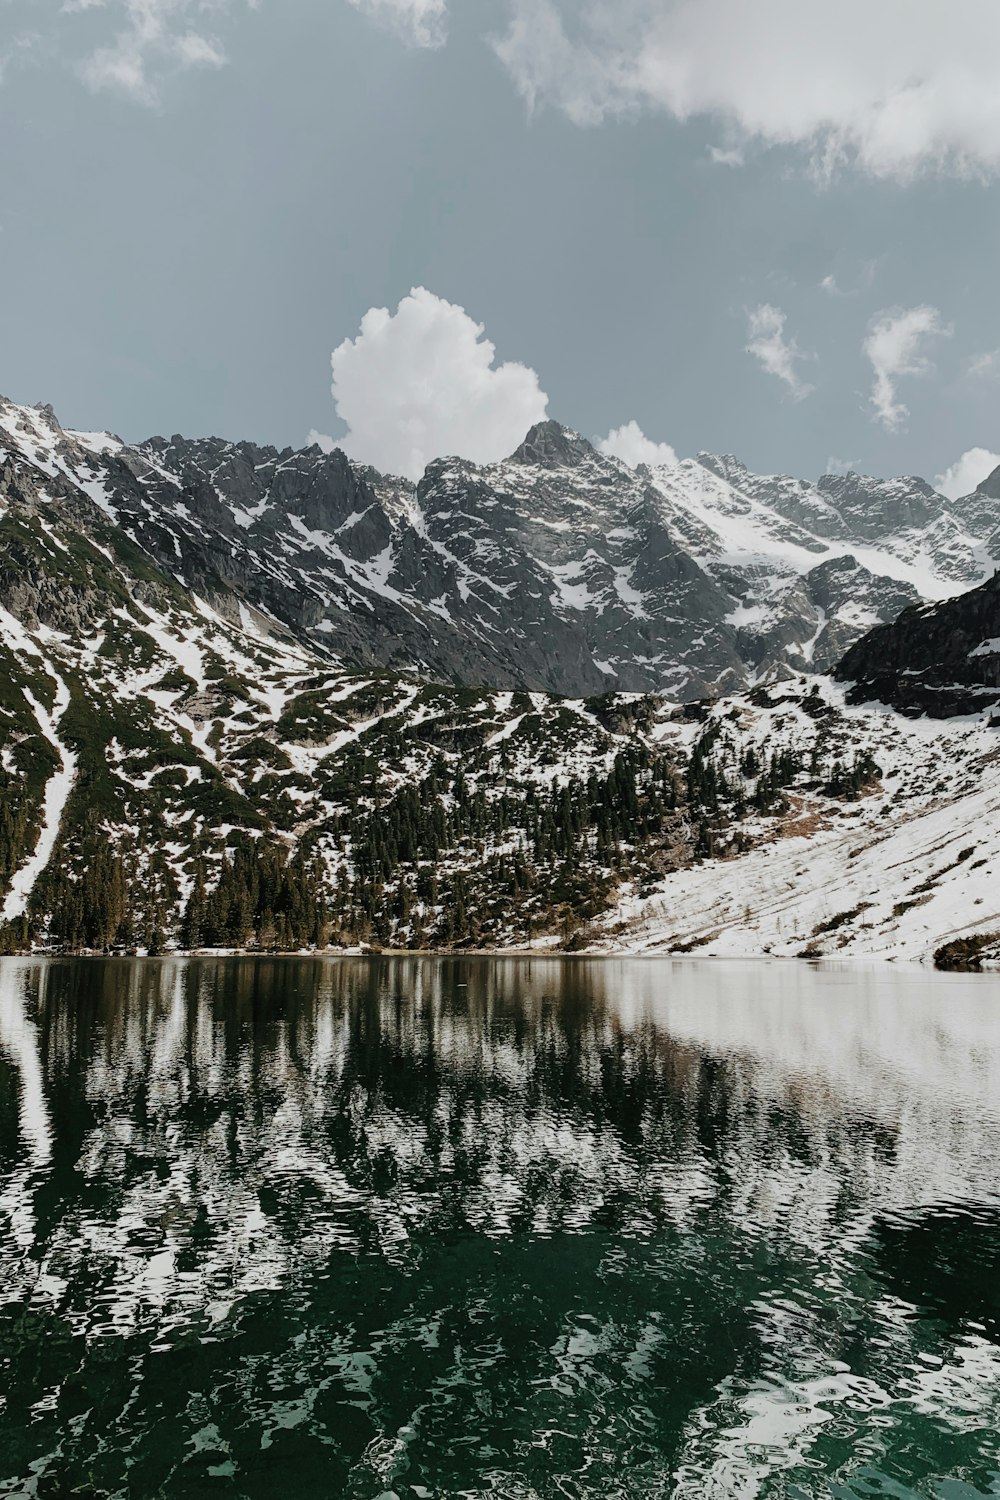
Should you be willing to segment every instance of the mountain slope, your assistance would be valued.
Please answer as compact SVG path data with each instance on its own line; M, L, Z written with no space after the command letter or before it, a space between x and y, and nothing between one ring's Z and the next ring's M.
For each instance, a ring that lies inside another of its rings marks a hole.
M976 589L937 604L910 607L893 622L872 631L848 651L835 671L838 678L850 684L851 702L882 701L907 714L926 714L938 718L977 713L1000 703L1000 574L996 574Z
M107 435L64 433L50 411L0 402L0 449L12 466L91 499L153 560L234 624L248 608L275 620L314 652L353 670L415 670L432 679L583 694L605 690L654 691L682 700L745 687L770 674L829 668L871 625L890 620L907 604L949 596L988 576L1000 551L994 501L985 493L951 506L922 481L825 477L817 486L779 476L754 476L735 460L707 455L666 468L634 471L552 421L538 425L509 460L482 468L452 458L432 463L416 487L315 448L296 453L216 440L155 439L132 448Z
M175 442L133 450L104 435L65 434L47 411L5 408L0 448L0 943L9 948L216 946L646 947L660 951L928 954L943 942L1000 928L991 894L1000 816L998 742L984 712L972 723L930 725L846 703L843 689L788 670L793 620L821 610L809 664L824 633L847 627L860 567L819 535L846 525L851 504L790 481L729 483L704 461L655 476L623 469L553 423L535 430L508 463L483 470L451 461L432 467L416 490L317 452L300 455ZM903 614L893 679L905 686L933 668L940 622L963 619L960 656L983 686L995 583ZM675 704L667 692L556 695L501 682L546 670L614 686L629 669L683 695L725 679L737 687L757 670L742 639L754 641L775 680L723 700ZM947 588L955 554L896 528L881 538L880 564ZM942 529L937 498L904 482L905 520ZM496 672L501 686L435 685L428 663L448 659L454 672ZM842 672L887 659L879 629L847 655ZM989 494L969 505L989 520ZM724 616L761 610L739 626ZM969 705L937 693L944 708Z
M732 781L740 758L755 741L790 750L804 768L820 746L846 766L860 764L868 769L864 784L836 797L823 796L802 772L787 786L784 811L750 830L750 846L739 857L707 858L641 892L624 887L602 924L598 946L629 952L696 952L703 955L927 959L944 945L1000 933L1000 737L987 716L950 722L905 719L885 708L850 707L841 688L825 680L804 689L795 684L711 708L707 721L732 740L721 752L723 773Z
M67 486L60 467L47 476L8 465L0 470L0 858L8 944L160 947L169 937L240 945L249 939L285 946L328 941L508 941L533 931L565 930L601 907L619 869L639 867L685 836L668 767L635 730L654 710L607 699L588 704L531 694L434 686L414 675L348 674L246 610L238 624L225 619L146 556L100 503ZM600 858L574 858L592 804L600 809ZM623 831L641 826L644 848L612 847Z

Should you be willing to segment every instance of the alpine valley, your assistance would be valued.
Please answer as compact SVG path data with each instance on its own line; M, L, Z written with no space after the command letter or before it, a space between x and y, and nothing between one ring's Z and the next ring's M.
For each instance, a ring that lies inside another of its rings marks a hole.
M416 486L313 447L296 451L176 437L131 446L110 435L63 431L51 410L0 401L0 934L4 950L492 948L926 958L977 964L996 956L1000 920L1000 579L1000 469L968 496L951 502L918 478L756 476L730 456L634 470L553 421L534 427L508 460L481 468L456 458L434 461Z

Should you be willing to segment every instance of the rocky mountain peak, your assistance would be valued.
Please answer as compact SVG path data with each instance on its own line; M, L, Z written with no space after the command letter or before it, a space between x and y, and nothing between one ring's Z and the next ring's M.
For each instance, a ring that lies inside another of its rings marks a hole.
M522 443L511 456L511 462L542 467L573 467L598 456L592 444L578 433L551 419L533 425Z
M38 413L39 418L43 420L44 424L56 432L60 432L63 430L57 418L53 407L51 403L35 403L33 410Z
M849 471L844 475L826 474L817 481L817 488L835 501L867 501L888 495L918 497L939 506L943 499L928 482L918 476L908 475L887 479L862 474L856 471Z
M749 475L749 469L737 457L731 454L718 455L703 451L697 454L697 463L703 468L729 483L739 486Z
M907 475L887 480L851 472L845 475L823 475L816 487L862 535L871 538L932 525L941 518L946 508L946 501L931 485L918 476Z
M975 490L976 495L989 499L1000 499L1000 466L997 466Z

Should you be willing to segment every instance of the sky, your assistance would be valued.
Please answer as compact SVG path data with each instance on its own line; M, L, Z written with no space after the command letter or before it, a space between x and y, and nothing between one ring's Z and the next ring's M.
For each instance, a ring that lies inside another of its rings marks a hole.
M550 415L635 464L709 451L734 453L755 470L815 477L828 469L922 474L956 494L972 488L1000 458L1000 93L995 86L1000 10L989 0L547 0L0 0L0 391L17 400L52 402L65 426L112 430L131 440L173 431L298 446L313 438L387 470L412 474L446 451L486 462L513 450L530 423Z

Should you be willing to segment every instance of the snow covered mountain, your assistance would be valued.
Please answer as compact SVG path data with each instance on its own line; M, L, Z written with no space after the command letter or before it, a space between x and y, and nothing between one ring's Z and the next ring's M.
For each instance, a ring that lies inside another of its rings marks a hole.
M682 701L743 688L769 676L830 668L869 627L892 620L908 604L948 597L988 578L1000 553L998 475L971 496L951 504L921 480L826 476L815 485L781 476L754 476L734 459L705 455L665 468L633 470L552 421L538 425L509 460L482 468L453 458L432 463L416 487L315 448L295 453L218 440L157 439L132 447L109 435L63 432L51 411L0 402L0 453L9 467L95 502L132 542L234 624L248 611L280 622L298 642L345 668L411 670L445 681L583 694L613 689L660 692Z
M313 449L300 454L177 440L131 448L106 435L64 433L48 410L0 407L0 946L462 946L542 946L918 956L1000 930L992 889L1000 855L1000 757L987 694L974 700L975 719L931 725L848 701L881 694L879 630L844 658L850 690L791 667L819 667L870 618L927 595L946 596L991 570L992 483L954 507L919 482L761 480L723 459L634 473L552 423L535 429L508 462L481 470L454 460L433 465L416 489ZM907 652L935 657L938 625L986 684L996 586L904 612L891 661L896 684L908 682ZM603 689L561 697L537 689L539 679ZM623 680L658 692L616 691Z

